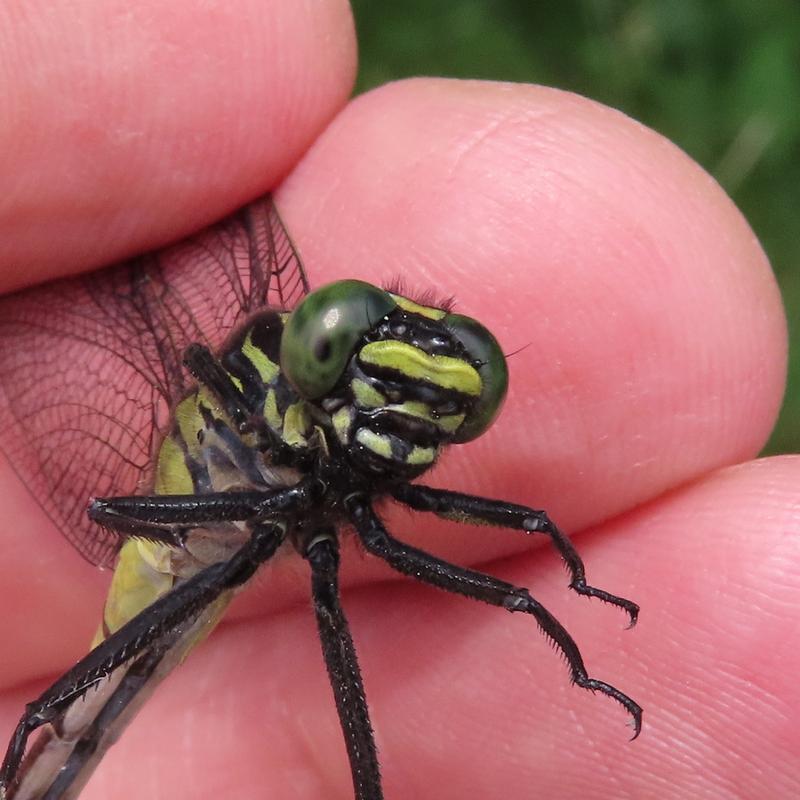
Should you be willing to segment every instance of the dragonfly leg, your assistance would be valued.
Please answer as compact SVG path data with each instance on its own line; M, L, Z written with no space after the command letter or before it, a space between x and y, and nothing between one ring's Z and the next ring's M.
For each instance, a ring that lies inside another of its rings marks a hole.
M483 573L451 564L393 538L380 521L367 500L363 496L353 495L345 500L345 507L365 548L371 553L385 560L391 567L399 572L439 588L515 612L522 612L533 616L542 631L565 657L574 683L583 688L600 692L617 701L631 714L634 724L634 738L640 733L642 710L637 703L610 684L589 677L577 644L563 626L524 588L515 586Z
M305 555L311 567L313 600L324 658L332 687L349 758L356 800L381 800L383 796L376 749L360 671L348 624L339 601L338 578L338 546L335 537L316 538Z
M179 626L194 618L225 591L237 587L249 580L261 564L273 555L285 536L285 527L276 523L258 523L253 525L251 537L229 560L213 564L175 587L107 638L59 679L38 698L26 706L26 710L15 731L0 770L0 794L13 783L21 764L30 734L41 725L52 722L93 685L105 679L118 667L159 643Z
M181 546L183 530L208 523L262 519L273 515L304 510L317 500L324 488L319 480L307 479L295 485L275 492L251 491L182 495L126 496L94 499L88 510L89 517L94 521L121 534L141 537L177 546Z
M88 779L98 759L105 751L103 738L114 740L120 728L115 729L118 720L135 713L142 691L158 669L166 653L180 634L176 633L173 637L165 637L141 656L130 666L122 677L119 684L96 715L80 734L74 737L72 751L52 775L52 779L44 783L39 775L35 796L30 794L30 788L25 785L28 763L33 761L32 770L36 768L33 754L23 762L20 778L20 791L27 797L56 798L77 796ZM62 738L63 715L54 721L52 736Z
M226 413L240 430L244 429L253 413L244 395L236 385L219 361L207 347L197 343L193 343L184 351L183 362L186 367L199 383L208 388L222 404Z
M200 384L208 388L221 403L225 411L234 423L240 434L250 431L255 432L261 441L261 450L266 449L271 453L273 462L277 464L292 464L295 459L292 449L266 422L263 416L257 413L251 406L220 361L206 346L195 343L187 348L184 354L184 364Z
M567 536L553 523L545 512L514 504L415 484L401 484L392 491L393 496L399 501L418 511L433 512L439 516L467 523L495 526L521 530L527 533L541 532L548 535L568 568L571 578L570 587L579 594L596 598L623 609L629 615L630 627L636 624L640 607L633 602L587 584L582 560Z

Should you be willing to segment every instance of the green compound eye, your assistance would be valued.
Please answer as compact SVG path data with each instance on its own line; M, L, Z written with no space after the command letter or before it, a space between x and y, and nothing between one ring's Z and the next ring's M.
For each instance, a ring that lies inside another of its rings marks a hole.
M356 280L343 280L330 284L310 293L289 316L282 335L280 354L281 368L295 389L307 400L318 399L331 390L341 376L359 339L395 307L396 303L388 293L368 283Z
M453 440L455 442L465 442L475 439L490 427L500 410L508 388L508 371L505 357L496 339L486 328L472 318L456 314L448 314L443 320L451 332L466 349L481 377L482 387L480 395L475 406L458 430Z

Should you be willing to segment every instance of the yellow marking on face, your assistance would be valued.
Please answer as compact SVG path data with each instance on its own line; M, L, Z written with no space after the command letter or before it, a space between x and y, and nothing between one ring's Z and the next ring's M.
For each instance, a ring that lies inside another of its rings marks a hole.
M387 405L386 409L429 421L432 421L430 406L425 403L417 401L407 401L402 403Z
M349 440L349 431L352 419L350 409L345 406L336 411L331 418L334 428L337 437L342 444L348 444Z
M395 412L422 419L432 423L442 431L446 433L451 433L458 429L465 419L466 414L434 416L429 405L418 401L408 401L398 404L387 404L384 408L388 411Z
M459 429L465 420L466 414L461 414L441 416L433 422L442 430L447 433L452 433Z
M404 297L390 293L390 295L395 301L399 307L408 312L412 313L435 320L439 320L443 318L447 312L438 308L423 306L414 302Z
M356 435L356 440L361 444L373 452L382 457L388 459L392 458L391 446L389 437L377 433L367 428L360 428Z
M388 400L381 393L370 384L360 379L354 379L351 384L354 396L357 401L362 407L373 408L384 406Z
M422 350L409 344L393 340L388 340L369 343L362 348L358 358L364 363L395 370L413 379L422 380L445 389L455 390L467 395L476 396L480 395L482 385L479 373L469 364L461 359L440 355L429 355Z
M431 447L426 447L414 446L406 459L406 463L413 465L431 464L434 460L436 455L436 449Z
M186 461L186 455L178 443L171 436L164 439L159 449L154 486L156 494L191 494L194 490L194 485Z
M306 436L310 426L310 420L307 408L305 402L299 401L291 405L287 408L284 416L283 429L283 440L291 446L307 446L307 441Z
M241 348L241 352L251 363L255 368L265 385L272 382L278 374L280 370L279 365L272 361L263 350L256 346L252 341L252 331L249 331Z

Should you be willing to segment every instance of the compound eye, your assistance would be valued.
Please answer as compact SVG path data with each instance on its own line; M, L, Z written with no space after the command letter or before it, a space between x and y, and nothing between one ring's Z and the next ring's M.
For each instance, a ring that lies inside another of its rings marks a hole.
M309 294L290 315L285 325L281 340L280 358L282 371L301 396L309 400L319 399L333 388L343 373L359 340L397 305L388 293L368 283L356 280L342 280L327 285Z
M482 325L472 318L456 314L448 314L443 320L452 334L459 340L466 350L481 378L481 392L476 403L456 433L453 442L465 442L477 438L489 428L499 413L508 388L508 371L505 357L495 337Z

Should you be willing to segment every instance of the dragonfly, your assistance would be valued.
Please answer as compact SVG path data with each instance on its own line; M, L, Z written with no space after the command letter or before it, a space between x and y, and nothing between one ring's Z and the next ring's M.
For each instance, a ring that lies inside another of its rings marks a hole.
M114 570L97 635L88 654L26 706L0 767L0 800L52 800L77 797L106 751L157 686L217 624L234 595L270 560L291 553L307 562L319 639L348 755L355 800L381 800L383 791L374 735L357 656L338 590L339 540L354 535L364 550L399 573L451 593L530 616L565 658L574 684L617 700L632 717L634 739L641 730L642 708L613 685L589 676L575 639L527 589L438 558L393 536L374 507L387 498L418 513L547 536L569 570L571 590L623 609L635 624L638 605L587 583L583 561L567 537L543 510L427 486L419 481L448 446L474 441L495 422L508 388L508 364L498 341L479 321L455 312L451 305L347 278L311 291L304 267L269 195L187 240L101 271L17 293L0 301L0 445L10 464L67 540L92 564Z

